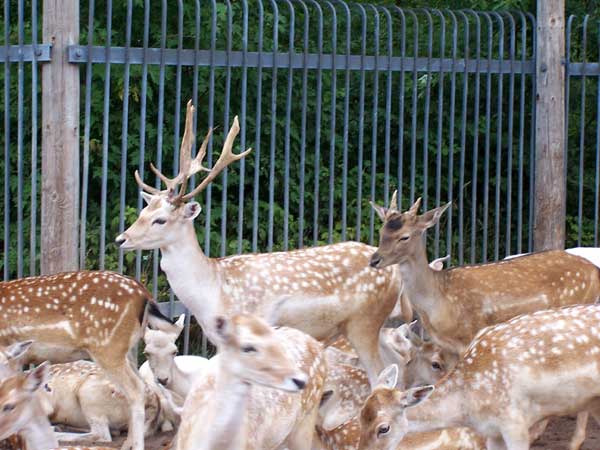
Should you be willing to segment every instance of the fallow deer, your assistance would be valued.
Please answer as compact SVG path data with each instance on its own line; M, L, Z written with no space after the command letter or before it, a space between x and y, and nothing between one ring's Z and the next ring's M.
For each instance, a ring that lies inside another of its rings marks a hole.
M128 424L129 409L126 398L97 365L89 361L78 361L71 363L57 364L50 367L48 380L39 394L51 422L77 429L89 429L89 433L58 433L57 438L63 442L84 441L92 443L112 441L111 431L121 431L126 429ZM163 424L176 422L177 419L169 409L166 401L161 398L161 392L151 386L145 386L145 436L151 436L160 431Z
M107 447L60 447L56 437L37 394L47 377L48 365L44 363L28 373L16 373L0 381L0 440L18 433L23 441L27 450L49 450L53 449L76 450L113 450Z
M183 409L182 420L176 439L176 450L203 450L207 449L232 450L272 450L286 447L290 450L310 450L319 405L326 375L326 364L321 344L301 331L284 327L272 330L263 320L251 315L235 315L230 319L216 317L214 326L219 354L210 360L209 365L188 395Z
M170 180L151 164L151 169L166 185L167 189L162 191L143 182L136 171L135 178L142 190L141 194L147 205L133 224L115 240L123 250L161 250L161 266L175 294L195 316L210 340L217 339L213 326L215 317L219 315L230 316L236 313L252 313L264 318L274 325L283 325L299 329L320 340L331 340L342 333L349 339L367 370L370 380L375 380L378 373L383 367L377 348L379 329L400 298L401 282L394 267L379 272L371 269L368 264L373 247L357 242L350 242L284 252L244 255L221 258L208 258L202 251L198 242L193 222L201 210L200 205L191 199L204 190L208 185L225 167L247 155L250 150L237 154L232 153L232 147L240 125L236 116L226 138L221 155L206 177L190 192L186 194L188 179L205 168L202 164L212 130L208 133L195 158L191 158L194 107L188 102L185 131L181 142L179 174Z
M600 326L600 305L578 305L519 316L508 321L482 330L468 348L454 370L434 387L430 386L415 388L403 392L388 388L376 389L367 401L361 413L361 449L393 449L407 432L432 430L452 426L468 426L487 438L488 449L528 450L530 440L530 428L547 417L570 414L586 410L595 405L600 397Z
M460 267L438 271L428 267L423 232L437 223L449 204L433 209L421 215L417 214L421 202L419 198L407 212L402 213L393 207L389 209L373 205L384 224L380 232L380 246L372 256L370 265L382 269L396 264L401 274L405 294L434 342L444 348L459 354L465 350L478 331L487 326L503 322L520 314L566 305L594 303L600 296L600 270L585 259L560 251L547 251L493 263ZM394 194L391 204L396 206Z
M144 384L128 358L128 352L138 341L147 321L160 329L168 320L160 312L151 295L142 284L135 280L115 273L103 271L81 271L20 279L0 283L0 345L8 345L16 341L27 339L88 353L127 397L130 410L129 436L123 447L138 450L143 449L144 405Z

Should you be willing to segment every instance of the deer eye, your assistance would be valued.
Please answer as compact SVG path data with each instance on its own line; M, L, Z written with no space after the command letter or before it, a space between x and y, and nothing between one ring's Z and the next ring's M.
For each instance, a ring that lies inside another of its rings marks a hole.
M388 424L384 424L379 426L377 432L377 436L379 437L386 434L390 431L390 427Z
M157 224L162 225L166 223L166 219L162 218L158 218L154 220L153 219L152 225Z
M406 241L411 237L409 236L403 236L398 240L402 241Z
M442 370L442 366L437 362L432 362L432 368L437 371L441 371Z
M242 352L247 353L255 352L258 350L253 346L250 345L242 347Z
M2 409L3 412L9 412L15 409L16 406L13 404L8 403L10 404L5 404Z

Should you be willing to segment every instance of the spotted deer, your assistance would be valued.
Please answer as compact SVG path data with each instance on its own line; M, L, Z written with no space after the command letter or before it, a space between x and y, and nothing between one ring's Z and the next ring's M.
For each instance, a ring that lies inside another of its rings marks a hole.
M373 205L384 224L381 229L379 248L371 257L370 266L382 269L394 265L399 268L406 296L418 314L426 330L436 344L458 354L464 351L478 331L487 326L503 322L520 314L561 306L594 303L600 296L600 270L585 259L560 251L547 251L493 263L460 267L444 270L432 270L427 263L425 244L422 236L424 231L436 224L450 203L418 215L421 200L419 198L410 209L403 213L393 208L388 209Z
M19 434L20 440L24 442L26 450L49 450L53 449L76 450L112 450L107 447L61 447L47 417L44 409L37 394L46 381L48 370L48 364L44 363L28 373L18 373L0 380L0 439L5 439L12 435Z
M251 315L235 315L228 319L217 317L214 325L219 353L211 360L201 379L197 380L187 398L183 409L182 420L176 439L176 450L241 449L251 450L287 448L291 450L310 450L314 428L326 373L326 364L320 343L298 330L285 327L273 330L263 320Z
M142 284L133 279L108 271L79 271L46 276L32 277L0 283L0 345L6 345L25 339L32 339L38 342L88 353L122 391L128 400L130 419L129 434L123 448L143 449L144 405L144 384L128 358L128 352L137 343L146 324L150 323L158 329L169 321L160 312L151 295Z
M250 149L235 155L231 149L240 128L236 117L226 137L221 155L206 177L190 192L186 193L188 181L191 176L207 169L202 165L211 133L207 134L195 158L191 160L191 150L194 139L192 127L194 108L189 101L187 108L186 125L180 151L180 170L175 178L168 178L151 165L151 169L165 184L167 189L162 191L144 183L136 171L135 178L142 190L141 194L147 205L128 229L116 238L116 243L124 250L161 249L161 266L175 294L195 316L210 340L217 339L213 326L215 316L230 316L237 313L252 313L264 318L274 325L283 325L299 329L320 340L330 340L341 334L349 339L367 369L370 380L374 380L383 366L377 347L379 329L400 298L401 284L395 268L378 271L371 269L368 263L374 248L358 242L351 242L284 252L242 255L222 258L208 258L199 246L193 222L201 210L200 205L192 199L207 187L225 167L247 155Z
M578 305L557 309L545 310L516 317L507 322L486 328L477 335L452 372L435 386L418 387L403 392L392 389L376 389L366 402L361 413L361 449L393 449L407 432L432 430L453 426L468 426L486 438L488 449L528 450L530 440L530 429L547 417L565 415L587 410L596 405L600 396L600 326L600 305Z

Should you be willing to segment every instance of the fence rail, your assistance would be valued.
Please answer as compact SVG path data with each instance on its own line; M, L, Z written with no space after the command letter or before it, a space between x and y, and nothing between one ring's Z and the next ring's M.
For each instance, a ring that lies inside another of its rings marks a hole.
M275 251L350 239L375 243L378 225L367 201L389 204L391 191L397 187L402 209L422 195L425 209L453 200L454 206L445 222L429 234L431 258L450 253L454 263L481 262L533 249L535 110L535 17L524 13L422 10L310 0L215 2L95 2L81 4L81 41L68 47L68 61L81 67L81 193L79 239L79 267L118 270L142 279L159 299L169 298L167 313L181 311L158 268L158 252L121 253L111 242L134 218L143 205L132 175L137 168L149 184L160 182L146 170L152 160L163 173L176 173L186 100L190 97L197 106L194 132L219 126L209 145L209 166L235 114L240 116L241 131L237 146L255 148L249 157L229 169L198 199L204 208L196 228L206 255L223 255L253 251ZM9 1L5 2L0 56L3 98L4 193L3 197L4 279L39 273L40 191L38 83L39 65L51 59L51 46L39 43L37 2L27 3L31 18L25 18L25 0L19 0L16 15ZM568 161L579 161L567 169L578 181L568 181L571 242L596 245L598 184L588 157L598 154L598 138L588 124L592 102L597 101L598 55L567 55L569 125L582 129L583 138L568 141ZM568 39L578 40L578 20L569 20ZM586 18L582 39L591 21Z

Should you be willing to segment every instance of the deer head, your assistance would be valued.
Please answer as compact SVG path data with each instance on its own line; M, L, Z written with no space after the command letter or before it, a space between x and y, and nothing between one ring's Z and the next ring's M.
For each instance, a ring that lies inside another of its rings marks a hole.
M21 370L23 364L22 357L25 355L32 345L34 341L28 340L14 343L0 350L0 379L7 377Z
M175 343L184 327L185 314L182 314L174 325L172 331L156 330L150 328L146 328L144 335L145 348L143 353L146 355L148 363L157 382L165 387L173 377L173 371L175 363L174 359L177 354L178 349Z
M300 391L307 384L307 375L300 371L290 356L286 354L277 333L262 320L255 316L249 315L236 315L229 319L222 317L216 317L215 326L217 338L216 344L221 354L221 361L226 364L226 370L245 382L276 388L292 392Z
M116 238L116 242L122 249L153 249L166 246L179 239L185 226L194 220L201 211L200 205L191 199L206 188L229 164L246 156L251 149L236 155L232 151L232 147L240 128L237 116L235 118L224 143L222 152L212 169L208 169L202 165L207 149L212 130L209 130L195 158L191 159L191 151L194 140L193 127L193 117L195 109L190 100L187 105L185 130L180 149L179 173L172 179L165 176L151 163L151 169L166 185L166 190L161 190L144 183L136 170L135 179L142 190L141 194L147 205L141 212L136 221L123 233ZM186 193L188 181L194 175L202 171L209 173L191 192Z
M361 433L359 446L359 450L380 450L395 449L407 432L406 409L416 405L426 399L433 392L434 386L425 386L409 389L403 392L394 389L398 374L398 368L392 364L382 371L377 381L377 385L365 403L360 414Z
M34 415L39 413L35 405L37 405L36 392L47 380L49 371L49 364L43 363L28 373L19 373L0 381L0 439L5 439L9 436L18 432L26 426Z
M403 213L395 208L397 191L393 195L390 209L382 207L371 202L371 205L384 223L380 231L379 249L372 255L370 266L377 268L382 268L411 259L422 247L422 235L425 230L435 225L439 220L444 211L452 204L450 203L428 211L421 215L417 215L422 199L418 198L408 211Z

